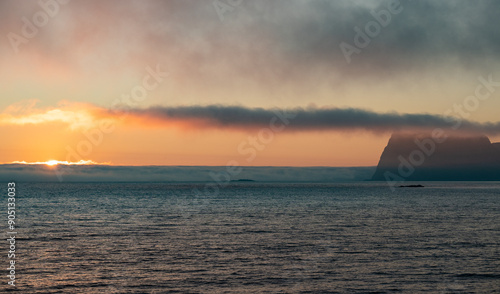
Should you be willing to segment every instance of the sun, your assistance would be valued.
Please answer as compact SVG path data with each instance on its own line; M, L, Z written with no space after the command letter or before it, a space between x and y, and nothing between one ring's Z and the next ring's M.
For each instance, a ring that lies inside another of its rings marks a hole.
M50 160L44 163L49 166L54 166L59 164L60 162L56 160Z
M77 162L62 161L56 160L47 160L49 161L39 162L34 162L18 161L14 161L6 164L14 164L35 165L44 165L52 167L60 165L111 165L111 163L110 162L100 163L90 160L81 160Z

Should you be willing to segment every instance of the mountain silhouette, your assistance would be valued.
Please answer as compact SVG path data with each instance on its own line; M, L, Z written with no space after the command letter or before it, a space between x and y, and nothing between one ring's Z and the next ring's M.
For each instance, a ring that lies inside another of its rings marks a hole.
M500 143L491 143L488 137L481 135L448 135L447 137L421 133L415 134L397 133L392 135L382 154L375 173L371 180L382 181L495 181L500 180Z

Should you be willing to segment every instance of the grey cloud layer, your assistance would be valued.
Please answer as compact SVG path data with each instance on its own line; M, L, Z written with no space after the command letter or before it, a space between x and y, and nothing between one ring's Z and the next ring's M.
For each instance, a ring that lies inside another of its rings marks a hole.
M377 132L388 132L402 130L440 128L468 132L479 132L489 134L500 134L500 123L479 123L464 120L457 115L448 117L430 114L377 113L372 111L352 108L343 109L337 108L310 108L276 109L250 108L238 106L229 106L211 105L209 106L154 107L146 109L129 109L128 112L138 117L163 121L167 124L171 121L184 121L193 123L201 127L255 128L266 127L273 123L279 126L286 125L288 130L363 130Z
M500 2L492 0L469 1L465 0L441 0L401 1L403 10L400 14L392 16L391 22L349 66L338 46L342 42L353 43L355 25L361 28L374 18L369 11L385 9L389 0L357 1L346 0L336 1L265 0L245 1L233 11L227 12L225 22L220 21L211 1L172 0L168 1L143 1L123 0L117 1L73 0L61 8L61 13L31 42L38 51L50 56L81 54L91 55L97 60L110 60L109 66L118 66L139 60L142 68L145 62L176 63L176 73L190 75L193 80L200 79L216 80L222 78L214 74L222 68L227 68L225 74L232 74L258 81L273 79L299 80L311 75L315 78L324 78L333 72L340 72L344 75L368 75L384 73L397 73L411 69L430 66L447 58L457 61L468 67L483 67L498 59L500 48ZM7 0L0 3L1 32L4 36L10 31L18 32L21 25L21 16L29 17L38 10L37 1L17 1Z

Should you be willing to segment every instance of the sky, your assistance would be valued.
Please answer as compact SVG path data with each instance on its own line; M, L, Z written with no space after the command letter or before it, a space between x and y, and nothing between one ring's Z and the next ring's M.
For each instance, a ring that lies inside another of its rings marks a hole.
M89 161L117 165L171 165L222 166L236 163L247 166L375 166L392 132L455 127L455 131L485 133L494 141L500 141L498 110L500 106L500 2L491 0L419 1L225 0L207 1L57 0L28 1L0 0L0 110L1 162Z

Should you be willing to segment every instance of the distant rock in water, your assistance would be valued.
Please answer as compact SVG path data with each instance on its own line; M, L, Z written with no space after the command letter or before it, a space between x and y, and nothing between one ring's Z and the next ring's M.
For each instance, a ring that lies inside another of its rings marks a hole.
M231 182L255 182L254 180L250 179L240 179L236 180L231 180Z
M398 187L405 188L416 188L425 187L422 185L416 184L418 185L401 185Z
M487 136L479 135L451 135L447 137L443 134L401 134L393 134L383 152L372 180L400 182L406 181L500 181L500 143L491 143Z

